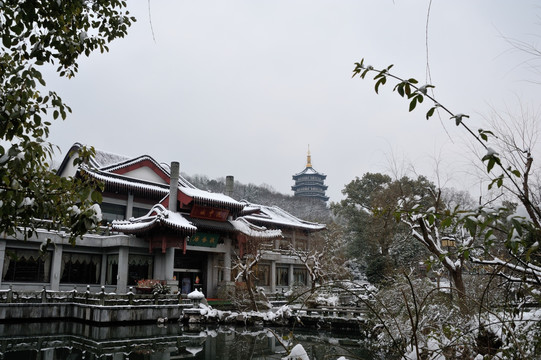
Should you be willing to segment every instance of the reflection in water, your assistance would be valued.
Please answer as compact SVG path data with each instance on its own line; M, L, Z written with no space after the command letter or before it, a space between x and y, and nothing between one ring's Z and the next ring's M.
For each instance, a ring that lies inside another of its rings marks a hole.
M279 359L285 355L284 345L300 343L305 347L311 359L335 359L342 355L366 359L372 358L361 345L362 341L358 333L351 332L342 334L295 329L293 340L287 328L257 328L186 326L175 324L160 327L155 325L138 325L101 327L69 322L14 324L0 324L0 360L91 360L95 359L124 360L222 359L226 360L257 359Z

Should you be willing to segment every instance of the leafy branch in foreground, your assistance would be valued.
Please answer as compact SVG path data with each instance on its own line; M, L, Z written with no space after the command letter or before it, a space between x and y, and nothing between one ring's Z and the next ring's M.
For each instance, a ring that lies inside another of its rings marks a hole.
M51 120L66 119L71 109L56 92L47 89L45 80L39 69L54 66L59 76L70 78L77 73L79 55L89 56L94 50L108 51L108 43L117 38L126 36L129 25L136 20L124 10L127 2L118 0L60 1L31 1L8 0L0 2L0 230L11 236L22 230L26 237L33 235L38 227L52 229L68 228L71 241L97 225L100 219L99 208L93 205L100 200L100 186L82 173L76 178L59 178L50 165L55 147L46 141L49 134ZM77 163L87 162L93 154L93 149L82 149L77 156Z
M518 197L521 203L525 206L526 210L538 229L541 227L541 211L538 205L533 203L531 199L529 185L527 181L533 159L529 149L516 149L524 154L527 166L521 171L510 165L506 166L502 163L502 157L492 148L488 144L489 138L496 138L492 131L482 129L478 129L477 133L470 128L464 120L470 116L462 113L454 113L435 99L428 91L436 87L430 84L418 85L419 82L413 78L404 79L389 72L393 64L382 70L377 70L373 66L364 64L364 59L359 62L355 63L352 77L359 77L363 80L371 72L375 73L375 90L377 94L381 85L385 85L388 79L392 79L396 81L396 85L392 90L397 92L400 96L409 100L409 112L413 111L418 104L422 103L425 97L432 101L432 105L426 113L426 120L430 119L438 109L447 113L457 126L461 126L485 149L486 153L481 160L486 163L486 170L489 175L496 165L501 169L502 173L494 178L489 186L491 188L494 184L498 187L504 186L504 179L509 180L512 185L509 189Z
M439 204L440 190L433 194L433 206L423 205L418 199L405 197L400 201L400 210L396 212L397 219L409 226L415 239L422 243L450 273L461 298L465 300L465 288L462 278L462 270L466 261L489 267L507 280L541 287L541 265L538 254L541 237L541 212L538 204L533 199L529 181L532 168L533 158L529 149L523 149L513 143L511 159L518 154L521 160L519 171L505 155L500 154L488 145L489 140L496 142L500 139L493 131L480 129L475 133L465 121L469 116L462 113L454 113L435 99L429 92L435 86L430 84L418 85L418 81L413 78L404 79L389 72L392 65L380 71L369 65L364 65L364 59L355 65L353 77L365 78L369 74L374 74L375 88L376 94L389 79L396 82L393 90L409 101L409 111L413 111L426 97L433 102L426 114L426 118L430 119L437 110L447 113L457 126L462 126L487 152L481 159L486 165L486 174L492 178L489 188L495 186L507 189L515 196L524 212L511 206L494 209L482 206L475 209L448 208ZM494 168L500 168L501 174L493 177Z

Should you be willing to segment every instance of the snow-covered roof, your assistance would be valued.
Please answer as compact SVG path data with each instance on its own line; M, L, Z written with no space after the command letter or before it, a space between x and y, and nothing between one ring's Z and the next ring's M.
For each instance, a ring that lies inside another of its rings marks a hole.
M81 166L81 169L94 178L103 182L107 185L121 191L131 191L143 195L148 195L161 197L166 196L169 192L169 185L136 178L115 173L114 172L145 161L150 162L158 172L162 172L166 177L170 177L169 166L163 166L148 155L143 155L136 158L129 158L124 156L106 152L100 150L96 150L96 156L91 162L90 166ZM179 176L179 190L186 195L194 200L194 203L207 206L216 206L230 208L235 211L240 211L244 205L230 197L223 194L205 191L197 188L181 176ZM64 159L62 167L68 163L67 158L71 158L76 150L83 145L77 143L72 148L69 155Z
M180 233L185 236L195 234L197 227L192 224L179 213L170 211L166 209L161 205L157 204L144 216L137 218L132 218L128 220L114 220L112 223L112 230L123 232L127 234L133 234L146 232L156 227L165 227Z
M188 196L194 199L194 203L202 205L211 206L220 205L229 207L234 209L238 211L242 210L244 204L235 200L227 195L219 193L214 193L207 191L199 189L193 188L180 188L180 192L181 191Z
M205 229L222 230L240 233L252 238L265 239L269 240L283 237L281 230L271 230L249 223L246 219L240 218L225 222L219 222L200 219L191 219L189 220L180 213L167 210L164 206L157 204L144 216L127 220L113 220L111 229L128 234L135 234L147 232L157 227L163 227L171 229L185 236L195 234L199 227ZM222 227L215 227L219 224Z
M86 167L82 167L81 169L97 180L104 182L107 186L124 191L131 191L135 193L163 197L169 196L169 185L157 183L116 174ZM243 208L244 204L235 200L232 198L223 194L215 193L193 188L188 188L179 186L179 191L193 199L195 204L207 206L215 206L231 208L234 210L239 211Z
M148 155L144 155L134 158L98 149L95 149L95 156L90 159L89 168L97 169L106 172L113 172L116 170L147 160L151 162L166 175L170 177L169 165L161 164ZM69 150L58 169L58 174L61 174L63 170L70 162L77 153L79 149L85 145L76 142ZM179 186L190 188L194 188L196 187L180 175L179 178Z
M264 227L255 225L251 223L246 219L241 217L231 221L230 222L236 230L249 237L268 240L273 239L284 238L280 229L272 230L267 229Z
M258 224L265 224L268 226L296 228L309 231L317 231L325 229L327 225L306 221L298 218L284 210L276 206L270 206L255 204L251 204L246 202L243 211L243 218L251 222Z
M185 215L186 219L198 228L198 230L205 231L209 231L213 232L216 231L220 232L233 234L237 232L234 226L228 221L218 221L206 219L196 218Z
M169 186L164 184L154 183L149 181L141 180L112 173L104 172L100 170L87 167L83 165L80 169L95 179L103 182L107 186L120 190L127 191L131 191L137 194L150 195L162 197L169 194Z
M110 164L106 166L100 167L99 169L106 172L115 172L119 170L124 169L139 163L147 161L153 164L155 168L162 172L170 179L170 169L169 165L158 163L155 159L148 155L142 155L135 158L126 158L122 161ZM179 186L185 188L189 188L196 189L196 187L189 182L183 177L179 174Z
M99 169L129 160L130 158L126 156L112 153L97 149L95 149L95 156L91 160L91 166Z
M237 201L227 195L198 189L180 175L179 180L179 200L182 193L186 205L191 201L198 205L224 208L229 209L235 214L240 212L244 218L253 224L244 224L242 219L239 223L231 224L234 229L219 228L223 231L239 231L250 236L258 231L258 236L278 237L282 234L268 232L275 230L257 229L259 224L269 227L285 227L296 228L311 231L316 231L324 229L325 225L302 220L275 206L266 206ZM143 163L166 176L168 181L170 177L170 170L168 166L161 164L148 155L143 155L136 158L132 158L107 152L100 150L96 150L96 155L89 165L82 165L80 169L92 177L105 183L107 187L116 191L129 192L140 195L165 200L169 194L169 185L165 183L160 183L131 176L123 175L122 169L126 170L130 167L144 166ZM166 220L170 218L157 210L152 218L145 217L116 222L115 230L126 232L130 231L135 232L163 221L171 226L176 226ZM64 160L60 170L66 165L82 145L76 142ZM192 226L195 232L198 228L177 213L172 213L171 220L178 215L182 220L178 219L180 224L184 221ZM302 173L311 172L318 173L313 168L307 167Z

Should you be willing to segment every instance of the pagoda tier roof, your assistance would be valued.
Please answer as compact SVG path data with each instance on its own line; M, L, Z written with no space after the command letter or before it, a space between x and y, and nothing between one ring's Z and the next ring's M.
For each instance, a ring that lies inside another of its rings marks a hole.
M320 177L323 179L327 178L326 177L326 175L318 172L312 167L307 167L302 171L300 172L295 174L292 176L294 180L299 177L305 175L315 175Z
M291 189L294 191L300 188L308 186L311 186L323 191L328 189L328 186L321 183L311 182L299 182L295 185L291 186Z
M128 220L114 220L112 223L112 230L119 231L128 234L136 234L145 233L157 228L165 228L173 231L179 235L184 236L194 235L197 230L197 227L191 223L179 213L170 211L166 209L161 205L157 204L144 216L137 218L132 218Z
M309 199L317 199L325 202L329 200L329 197L324 195L324 193L318 192L320 193L314 192L298 192L293 196L300 197L301 197Z
M281 228L294 228L312 232L324 230L327 225L306 221L298 218L284 210L276 206L270 206L248 203L246 202L242 213L242 218L252 223Z

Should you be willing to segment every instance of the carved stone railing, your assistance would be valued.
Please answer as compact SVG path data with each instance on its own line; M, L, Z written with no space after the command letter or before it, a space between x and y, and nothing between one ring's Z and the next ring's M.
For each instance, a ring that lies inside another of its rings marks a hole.
M47 303L51 304L66 303L70 303L94 305L108 306L145 305L182 305L191 306L190 300L184 298L179 294L135 294L134 290L131 286L127 294L106 293L103 286L99 292L95 293L90 291L90 286L87 286L87 291L79 291L76 289L69 291L56 291L48 290L44 287L41 291L14 291L11 286L6 290L0 290L0 304L10 303L11 304L42 304Z

